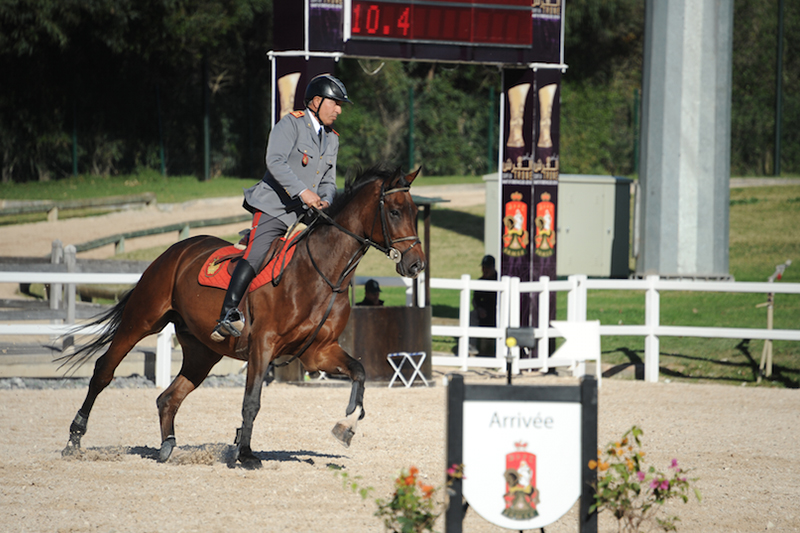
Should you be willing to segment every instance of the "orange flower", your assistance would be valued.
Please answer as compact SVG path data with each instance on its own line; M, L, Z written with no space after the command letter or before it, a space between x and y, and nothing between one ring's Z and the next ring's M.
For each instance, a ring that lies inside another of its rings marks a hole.
M412 476L407 476L404 480L405 485L409 486L413 486L415 482L415 478Z
M588 464L589 468L592 470L593 470L598 466L598 462L594 460L590 460Z
M419 471L415 466L411 466L409 472L411 476L416 476L419 472Z
M617 448L616 451L616 455L618 456L622 456L624 454L624 450L621 448Z
M426 498L430 498L432 495L434 491L434 487L430 485L421 485L420 487L423 493L425 499Z
M609 467L609 463L605 462L600 462L599 465L599 469L600 471L604 471L608 469Z
M627 458L626 463L628 470L632 471L634 468L634 464L632 460Z

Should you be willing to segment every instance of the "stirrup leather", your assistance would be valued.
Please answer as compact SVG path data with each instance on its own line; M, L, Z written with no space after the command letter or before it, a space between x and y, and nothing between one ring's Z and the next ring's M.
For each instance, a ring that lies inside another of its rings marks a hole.
M221 342L227 336L240 337L245 324L245 317L236 307L227 311L224 318L218 320L217 325L211 334L211 339L217 342Z

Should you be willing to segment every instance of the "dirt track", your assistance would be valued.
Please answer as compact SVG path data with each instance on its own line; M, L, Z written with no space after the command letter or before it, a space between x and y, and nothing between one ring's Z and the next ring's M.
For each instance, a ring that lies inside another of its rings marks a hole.
M350 389L272 385L264 392L261 415L256 422L253 444L265 467L255 473L227 466L235 429L240 423L242 390L202 388L187 399L177 419L178 448L168 464L158 464L154 459L159 443L154 389L117 389L104 391L96 404L84 442L87 452L81 460L61 459L60 452L67 440L69 424L85 395L85 390L0 391L0 531L273 531L382 532L372 499L388 496L397 470L415 464L436 486L442 483L444 464L445 389L440 382L432 389L366 389L366 415L349 450L345 450L330 437L330 429L343 413ZM800 531L800 486L800 398L797 391L694 384L634 382L608 378L600 391L600 444L617 438L634 423L642 428L649 461L665 470L673 456L692 469L705 500L672 509L681 519L679 531L710 532ZM82 242L111 233L241 212L239 198L94 217L18 226L0 231L0 255L46 255L55 237L66 244ZM361 476L361 483L376 488L373 497L365 501L344 490L327 465L343 466L350 477ZM470 513L464 523L466 532L504 532ZM571 379L527 375L518 384L573 384ZM576 531L575 512L547 528L547 533ZM480 192L464 191L458 202L481 202ZM154 245L147 238L126 242L127 249ZM614 522L601 516L601 531L615 531ZM503 384L503 378L486 379L470 374L468 379ZM241 228L214 228L218 234L231 234ZM97 250L92 257L107 257L110 250Z
M188 398L177 418L178 447L167 465L155 462L159 440L154 389L109 389L99 396L83 443L87 451L82 460L63 459L59 454L67 440L69 424L83 398L85 390L0 391L0 530L7 531L307 531L346 532L383 530L374 513L374 498L388 496L399 468L415 465L437 486L443 481L444 464L445 389L440 378L435 387L404 389L367 388L365 403L367 417L362 421L350 449L344 450L328 433L343 413L350 388L272 385L263 392L263 408L254 428L253 448L265 465L257 472L227 466L235 429L240 423L242 390L201 388ZM704 500L673 508L681 518L679 531L710 532L800 531L799 490L796 479L800 468L800 401L797 391L670 383L649 383L604 379L600 394L600 444L613 440L635 423L645 430L644 447L652 464L665 470L674 456L697 476ZM327 465L337 465L376 491L367 501L345 490ZM464 532L504 532L469 512ZM546 529L548 533L576 531L575 510ZM518 384L574 384L571 378L526 376ZM503 384L503 378L490 379L469 374L468 381ZM601 531L614 531L614 523L601 514Z

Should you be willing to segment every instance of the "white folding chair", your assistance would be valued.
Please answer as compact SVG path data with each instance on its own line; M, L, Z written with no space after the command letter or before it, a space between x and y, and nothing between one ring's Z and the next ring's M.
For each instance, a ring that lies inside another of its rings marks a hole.
M406 388L410 387L417 376L425 383L425 387L429 385L422 372L421 368L426 356L426 352L422 351L418 352L402 352L388 353L387 360L394 370L394 373L388 386L390 389L398 377L404 384ZM408 380L403 374L402 370L407 361L410 364L413 370Z

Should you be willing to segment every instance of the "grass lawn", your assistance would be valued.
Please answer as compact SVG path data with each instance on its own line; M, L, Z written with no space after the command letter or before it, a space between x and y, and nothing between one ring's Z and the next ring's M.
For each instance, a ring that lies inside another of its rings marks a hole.
M800 186L742 188L731 190L729 271L737 281L766 281L777 265L789 259L796 262L786 270L782 282L800 283ZM0 184L0 197L11 199L59 199L155 192L160 203L179 202L208 196L236 196L252 181L232 178L216 178L208 182L199 182L193 177L162 177L153 171L133 176L114 178L83 177L46 183ZM737 384L755 384L764 341L741 339L705 339L661 337L661 375L669 379ZM434 207L432 214L430 276L440 278L457 278L466 272L475 278L480 276L479 262L483 254L483 206L465 208ZM756 305L766 301L766 295L752 294L665 292L661 294L661 324L673 325L765 328L766 309ZM587 316L591 320L598 319L603 324L644 324L644 291L590 291ZM800 344L796 342L773 342L773 376L758 386L800 388ZM644 358L643 339L638 337L602 337L603 362L615 365L640 364ZM775 299L775 328L796 328L800 320L800 296L778 294ZM458 291L432 290L433 316L443 321L458 319ZM394 263L372 249L357 268L357 275L371 277L395 276ZM403 305L406 299L402 289L386 287L381 295L388 305ZM123 254L122 259L152 259L163 251L163 247ZM417 185L431 185L471 181L459 177L436 178L421 177ZM434 338L434 350L450 351L455 343L451 338ZM557 296L557 317L566 318L566 294ZM356 300L363 298L363 288L356 293ZM231 242L239 237L230 235Z

